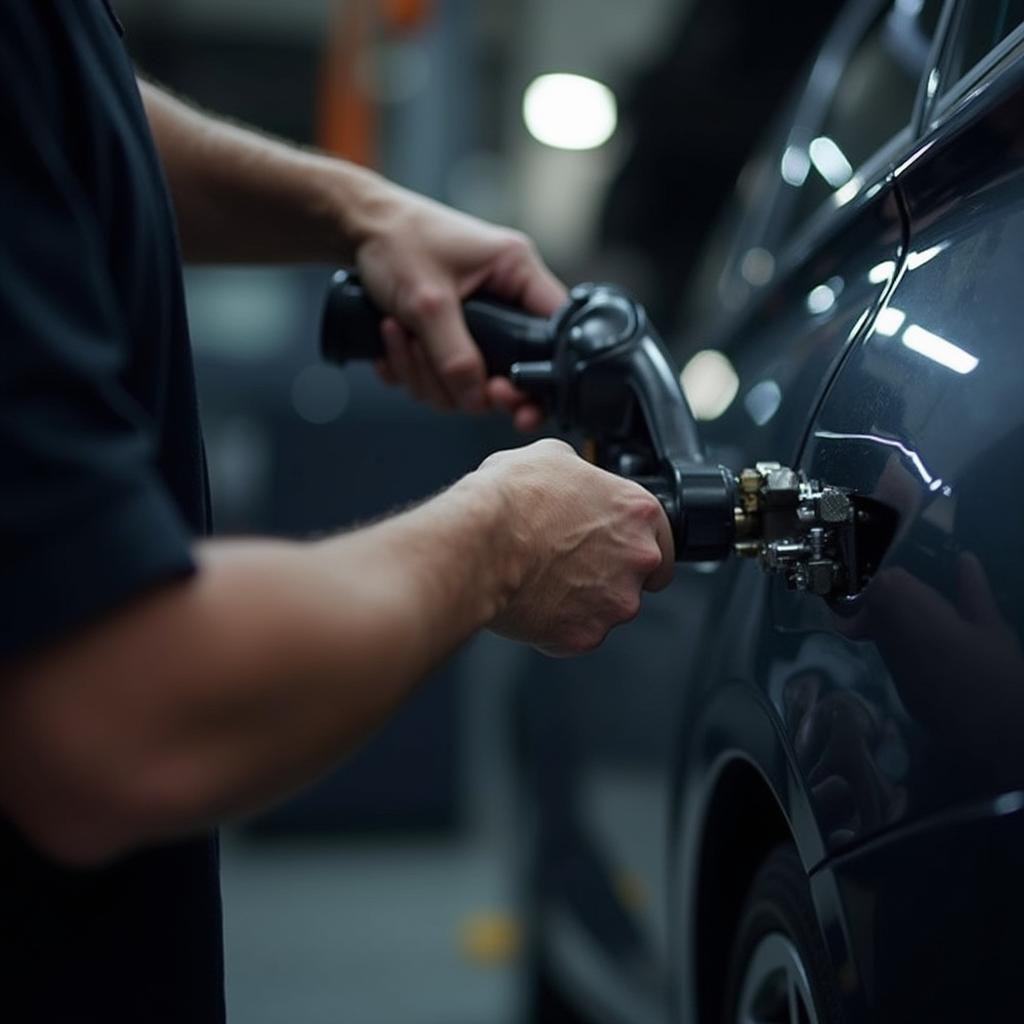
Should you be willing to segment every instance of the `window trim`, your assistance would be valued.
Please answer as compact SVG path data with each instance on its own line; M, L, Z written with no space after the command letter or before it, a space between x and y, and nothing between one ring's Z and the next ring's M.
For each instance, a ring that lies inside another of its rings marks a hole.
M848 215L862 204L870 192L870 199L885 187L900 159L912 150L922 136L921 121L927 83L944 51L945 34L960 0L945 0L927 61L922 71L913 108L906 123L854 169L853 178L861 179L858 193L847 203L838 203L838 190L825 198L803 222L788 232L780 231L775 224L766 224L761 244L776 254L776 278L784 275L803 260L819 241L832 231L839 230ZM839 59L839 67L827 94L816 96L817 128L833 100L844 69L863 35L883 9L892 6L893 0L875 0L871 4L851 5L857 17L850 17L841 31L836 23L834 45L823 47L820 58ZM815 129L808 128L809 120L798 122L809 106L806 95L812 92L815 70L805 83L805 95L797 105L797 112L778 152L793 144L801 131L809 137ZM792 195L785 205L785 213L772 218L785 222L799 193L792 189ZM785 184L781 179L770 202L774 210L778 209Z
M894 0L867 0L867 2L845 4L811 61L806 74L784 106L785 116L780 112L779 130L765 151L775 168L787 146L809 143L814 136L814 128L822 123L853 50L882 8L891 5ZM731 282L739 283L741 259L744 253L754 247L764 248L773 253L777 260L775 277L778 277L795 242L804 237L806 228L821 219L821 211L828 208L829 198L794 231L786 232L779 227L787 222L798 194L788 186L778 173L774 172L775 181L763 201L763 211L756 226L739 233L731 242L723 273ZM728 314L728 318L743 309L754 295L764 290L760 287L752 289L746 300Z
M755 246L765 248L775 256L776 266L771 282L763 286L751 286L748 296L738 307L719 314L716 321L729 323L739 316L777 281L791 273L830 232L839 231L850 215L888 186L901 160L911 153L929 130L929 99L926 85L945 57L950 28L962 3L970 0L945 0L927 60L919 80L916 99L907 123L854 170L854 177L862 179L858 194L846 203L838 204L835 192L824 200L802 223L787 231L779 227L787 222L798 194L777 175L775 185L764 202L766 212L756 230L742 232L733 239L722 273L732 282L739 282L741 254ZM769 153L776 164L787 146L809 142L830 107L844 69L857 45L876 17L894 0L874 0L846 5L816 54L801 87L788 105L791 113L780 130Z
M941 96L942 70L947 56L949 39L960 8L960 0L945 0L937 26L927 66L919 84L919 92L912 123L914 139L919 139L926 133L930 115L936 101ZM934 88L931 92L929 86L937 73L939 77Z
M927 116L926 130L931 131L948 121L953 114L969 103L980 87L986 83L1003 63L1008 61L1024 43L1024 23L1023 21L980 60L970 68L944 92L939 92ZM943 42L943 53L939 67L941 76L946 74L952 44L961 17L969 0L952 0L956 10L953 19L956 23L947 26L947 32Z

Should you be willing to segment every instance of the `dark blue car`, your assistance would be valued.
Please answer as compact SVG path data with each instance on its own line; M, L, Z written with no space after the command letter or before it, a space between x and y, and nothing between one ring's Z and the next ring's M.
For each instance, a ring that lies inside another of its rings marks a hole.
M858 496L879 510L870 581L853 598L829 599L792 591L748 561L694 567L602 654L524 685L517 724L523 783L532 810L530 851L532 1008L538 1020L683 1021L689 1024L845 1024L1024 1020L1024 104L1024 2L1016 0L857 0L845 9L785 112L741 177L733 212L712 242L687 304L677 349L686 387L714 459L736 468L774 459Z

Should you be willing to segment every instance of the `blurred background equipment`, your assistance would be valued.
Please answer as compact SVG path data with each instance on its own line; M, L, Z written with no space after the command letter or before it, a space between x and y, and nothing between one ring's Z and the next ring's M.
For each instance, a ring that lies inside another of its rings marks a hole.
M831 18L835 4L788 0L787 9L736 0L521 0L116 0L141 71L204 106L305 144L316 144L469 212L526 229L565 280L613 279L647 302L661 330L673 333L687 272L763 123ZM600 653L568 667L484 635L438 673L393 723L327 780L223 841L229 1011L240 1022L511 1021L537 1010L539 977L529 944L538 891L554 885L588 927L617 935L620 952L640 972L650 969L630 915L660 915L660 898L603 857L601 840L577 814L581 763L626 767L603 797L640 821L655 792L622 780L656 774L665 757L675 651L698 626L685 613L688 576ZM441 418L380 385L367 369L335 370L317 359L316 320L330 268L195 269L188 271L189 303L219 531L299 536L348 526L431 493L471 468L492 448L522 443L499 419ZM635 861L651 876L660 840L637 829ZM732 386L726 370L709 366L720 403Z

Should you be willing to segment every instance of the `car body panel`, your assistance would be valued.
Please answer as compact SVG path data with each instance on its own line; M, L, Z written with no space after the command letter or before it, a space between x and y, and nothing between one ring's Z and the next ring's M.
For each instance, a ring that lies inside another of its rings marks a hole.
M878 1024L905 1024L910 1021L1016 1021L1024 1014L1020 982L1020 952L1024 938L1024 893L1018 883L1024 846L1024 793L1018 790L942 813L887 834L829 862L811 876L812 892L831 950L845 1021Z
M1008 45L988 73L942 103L926 86L942 56L941 39L932 48L911 126L860 170L856 189L834 198L781 249L774 278L708 327L697 342L723 350L740 378L736 401L702 430L713 458L735 468L763 459L794 463L817 479L856 491L877 524L869 533L881 562L865 593L840 603L791 592L747 562L721 565L681 587L678 598L691 601L701 641L677 661L671 695L660 688L662 714L648 716L649 735L672 752L667 904L668 947L650 942L654 971L617 971L622 986L670 983L670 1017L690 1022L718 1019L715 996L730 944L715 926L737 912L757 861L778 841L794 840L806 869L849 1022L968 1018L968 988L954 975L956 956L982 970L985 943L970 941L990 912L999 936L1013 940L1019 925L998 904L1020 853L1024 816L1014 796L1024 785L1018 738L1024 721L1024 603L1020 594L1024 362L1019 347L1024 314L1024 60ZM655 842L660 830L636 820L626 837L613 801L587 803L613 871L641 833ZM980 999L980 1019L996 1019L1010 992L1011 959L993 952L996 1001ZM928 949L949 978L950 1002L914 958L914 949ZM743 246L771 237L771 217L740 235ZM868 1L839 25L862 24L880 5ZM583 793L595 767L583 757L576 789ZM632 922L648 935L653 915L637 914ZM823 54L850 50L835 34ZM933 894L956 889L947 912ZM957 0L950 0L939 25L949 27ZM679 632L661 638L670 651L680 647Z
M761 602L731 607L756 592L755 581L737 581L723 620L736 622L712 684L693 700L696 724L679 739L692 758L681 768L675 910L684 917L700 895L702 808L714 798L716 773L700 746L714 742L720 766L732 759L752 760L765 775L814 882L812 889L850 1020L956 1019L970 1007L987 1007L983 1020L1012 1006L1004 947L988 934L1014 935L1020 918L995 910L1022 862L1019 811L1013 796L1023 777L1019 738L1024 721L1020 518L1024 372L1019 332L1024 310L1020 279L1024 264L1023 71L1003 64L1000 82L975 93L976 106L942 123L893 171L901 206L907 211L908 245L883 304L851 347L813 419L798 464L812 476L872 498L897 513L898 525L877 576L859 598L838 606L767 583ZM683 926L674 950L683 1019L697 1020L694 929ZM928 992L916 950L935 947L948 970L948 1004L933 976ZM988 954L994 963L995 994L978 995L955 962L980 964ZM732 684L738 663L756 661L751 669L765 699L754 703ZM770 722L758 746L749 739L757 714ZM763 749L773 731L777 746Z
M838 667L825 687L834 691L845 671L885 749L848 757L847 776L871 777L863 802L876 804L855 822L830 821L823 831L842 833L832 851L888 825L1024 784L1019 738L1024 730L1024 610L1019 577L1024 546L1019 527L1024 488L1020 465L1024 442L1024 377L1020 325L1024 319L1024 149L1017 126L1024 123L1024 89L994 101L966 127L929 140L898 178L910 215L911 244L901 276L872 332L855 347L820 411L801 464L809 473L876 499L896 511L900 523L879 575L850 614L825 620L806 602L788 595L777 625L791 638L826 649Z

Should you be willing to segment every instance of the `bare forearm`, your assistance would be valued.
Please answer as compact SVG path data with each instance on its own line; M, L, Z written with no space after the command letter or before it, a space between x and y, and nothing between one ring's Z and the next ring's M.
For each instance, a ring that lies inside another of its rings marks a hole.
M263 541L215 543L201 549L201 571L190 581L168 587L78 639L7 685L0 735L4 803L26 830L59 855L89 861L136 843L181 833L260 806L320 774L373 730L431 668L499 610L505 586L494 550L493 507L463 484L433 502L365 531L310 545Z
M389 188L374 172L279 142L205 114L176 99L149 83L139 82L142 95L175 202L185 257L193 262L351 262L360 233L359 220Z
M262 805L321 773L374 729L426 673L481 625L559 655L592 650L612 626L637 615L642 587L663 587L671 574L672 546L669 525L658 501L641 487L589 466L564 443L550 440L492 456L438 499L373 527L313 545L266 541L216 543L199 549L201 570L190 580L168 585L19 665L0 669L0 809L43 849L64 860L91 863L147 841L178 835Z

